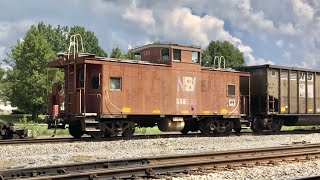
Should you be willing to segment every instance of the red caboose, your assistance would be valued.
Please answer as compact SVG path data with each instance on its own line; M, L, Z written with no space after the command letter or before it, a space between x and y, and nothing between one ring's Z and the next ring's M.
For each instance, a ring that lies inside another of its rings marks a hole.
M121 134L125 136L131 136L134 132L135 127L152 127L157 125L161 131L179 131L183 133L200 130L204 134L209 134L213 132L222 133L228 133L233 129L240 131L242 126L249 126L250 122L242 118L249 114L249 73L241 72L230 69L220 68L206 68L201 66L201 51L200 47L161 43L163 44L151 44L130 50L133 60L97 57L93 54L61 54L58 59L49 63L48 67L64 69L65 75L64 91L65 95L65 113L69 121L69 130L71 135L78 138L85 133L94 136L110 136Z

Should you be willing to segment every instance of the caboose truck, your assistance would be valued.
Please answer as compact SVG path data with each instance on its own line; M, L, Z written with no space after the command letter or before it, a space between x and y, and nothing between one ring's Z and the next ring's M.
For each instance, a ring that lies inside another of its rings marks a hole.
M227 134L233 129L239 131L245 127L250 127L249 116L250 112L249 87L250 77L249 73L218 67L206 68L201 66L201 47L185 46L169 43L157 43L135 48L130 51L133 60L126 60L98 57L93 54L76 53L72 54L60 54L58 59L49 62L48 66L52 68L60 68L64 70L65 77L64 90L65 107L64 114L69 123L69 132L73 137L80 138L84 133L96 137L101 137L121 135L127 137L132 136L135 131L135 127L152 127L157 126L162 131L180 131L185 134L191 131L200 131L204 134L216 133ZM220 59L218 66L224 63ZM48 110L53 113L53 108Z
M250 72L251 76L251 110L253 122L252 123L252 131L259 132L267 130L279 131L283 125L290 126L301 126L320 125L320 71L316 70L292 67L288 67L272 65L262 65L258 66L241 67L236 69L243 71Z

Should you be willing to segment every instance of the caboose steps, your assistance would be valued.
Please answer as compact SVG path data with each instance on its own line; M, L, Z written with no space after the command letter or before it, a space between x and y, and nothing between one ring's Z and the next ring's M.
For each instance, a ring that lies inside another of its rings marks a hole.
M102 131L100 129L99 120L98 122L95 118L91 117L89 118L85 118L82 124L82 128L84 132L98 132Z

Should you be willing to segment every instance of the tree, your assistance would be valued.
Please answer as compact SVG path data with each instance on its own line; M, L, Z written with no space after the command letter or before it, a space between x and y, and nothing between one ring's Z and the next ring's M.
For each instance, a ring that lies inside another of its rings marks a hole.
M245 61L242 53L235 47L230 43L227 41L222 42L220 41L211 41L207 47L203 52L202 59L202 65L208 67L213 67L214 60L215 56L224 56L225 60L226 68L229 68L243 66L245 65Z
M120 49L117 47L115 48L113 48L110 55L111 58L121 58L122 54Z
M47 41L50 45L53 51L57 53L62 52L67 52L69 43L68 39L66 37L69 33L69 27L65 26L61 26L59 25L56 27L52 27L50 24L46 26L43 22L41 22L36 26L39 33L41 33L45 37Z
M90 53L94 53L100 56L108 56L99 45L98 40L94 33L78 26L73 27L61 26L53 27L50 25L45 25L42 21L39 24L30 28L26 34L22 41L13 46L11 52L5 62L12 67L6 71L0 87L0 92L4 99L9 101L20 109L29 113L32 113L32 119L37 118L38 114L45 112L47 101L47 95L51 88L52 84L59 82L62 83L64 73L57 69L47 69L47 63L55 59L58 52L68 52L69 38L71 34L78 33L82 35L85 52Z
M38 30L35 26L31 26L30 30L26 34L23 41L19 42L12 48L10 58L13 62L12 69L7 71L5 81L8 99L21 110L32 113L32 119L36 119L39 114L43 112L47 101L48 84L53 84L54 82L61 81L61 72L54 70L49 73L47 71L47 63L56 57L55 52L53 51L51 46L46 39L45 35Z

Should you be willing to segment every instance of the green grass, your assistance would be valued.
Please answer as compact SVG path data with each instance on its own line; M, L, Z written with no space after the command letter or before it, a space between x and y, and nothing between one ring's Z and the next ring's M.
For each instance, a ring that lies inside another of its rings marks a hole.
M35 138L41 136L52 136L54 133L54 129L47 129L47 125L45 122L45 115L39 115L39 117L36 121L32 121L31 119L31 115L27 114L12 114L10 115L0 115L0 121L11 122L15 124L15 128L18 129L23 129L21 128L27 129L31 132L29 135L29 137ZM58 129L57 128L56 133L57 136L62 135L67 135L69 134L68 129Z
M314 126L283 126L281 129L281 131L285 131L300 130L302 129L307 130L313 129L316 127Z
M10 122L15 123L21 123L21 121L28 122L32 122L31 117L33 117L29 114L14 114L6 115L0 114L0 121ZM39 115L38 119L34 121L40 123L45 123L45 115Z
M165 133L161 131L157 128L159 127L154 127L150 128L136 128L135 133L136 134L158 134Z
M29 134L30 137L35 138L42 136L52 136L54 133L54 129L49 129L47 128L47 124L33 123L28 123L24 124L16 123L15 126L15 128L20 128L29 129L27 130L31 132L31 134ZM69 135L68 129L67 128L65 129L57 129L55 135L58 136Z

